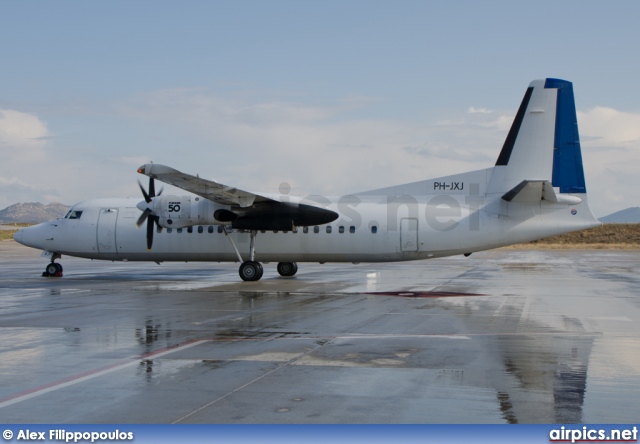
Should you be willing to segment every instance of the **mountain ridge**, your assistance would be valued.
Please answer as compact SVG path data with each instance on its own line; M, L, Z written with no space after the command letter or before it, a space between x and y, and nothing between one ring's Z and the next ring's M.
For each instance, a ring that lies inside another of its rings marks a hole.
M37 202L29 202L27 203L18 203L11 205L0 211L0 223L4 224L23 223L40 223L64 217L69 207L68 205L56 202L51 203L47 205Z
M640 207L631 207L618 211L598 219L601 221L599 222L606 223L640 223Z

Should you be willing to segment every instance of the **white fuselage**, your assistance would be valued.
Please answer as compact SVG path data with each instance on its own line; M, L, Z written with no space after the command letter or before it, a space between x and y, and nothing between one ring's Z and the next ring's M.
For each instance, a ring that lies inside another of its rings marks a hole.
M380 195L368 193L337 198L323 198L326 207L341 215L334 222L320 226L298 227L290 231L257 231L255 257L259 262L379 262L413 260L469 253L536 239L597 225L585 201L577 205L558 204L542 202L536 205L503 202L500 194L486 195L486 184L491 173L489 169L386 189L392 194ZM126 198L122 199L97 199L73 205L74 212L82 212L79 218L66 218L23 229L15 237L18 242L54 253L85 258L121 261L239 261L233 246L220 225L206 224L177 229L154 229L153 249L147 251L144 227L136 228L136 221L142 212L136 206L140 199ZM235 230L230 234L244 261L249 256L250 233Z

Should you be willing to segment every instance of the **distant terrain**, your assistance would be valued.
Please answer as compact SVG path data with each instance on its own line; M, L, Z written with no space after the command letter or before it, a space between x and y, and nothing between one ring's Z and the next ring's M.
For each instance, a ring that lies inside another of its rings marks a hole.
M632 207L616 212L604 217L600 218L599 220L604 223L640 223L640 207Z
M512 246L508 248L551 248L556 249L568 248L591 249L640 249L640 224L634 223L627 224L617 223L611 223L586 230L564 234L537 241Z
M33 203L18 203L10 206L0 211L0 224L31 223L40 223L64 217L69 207L70 206L59 203L52 203L48 205L31 202Z

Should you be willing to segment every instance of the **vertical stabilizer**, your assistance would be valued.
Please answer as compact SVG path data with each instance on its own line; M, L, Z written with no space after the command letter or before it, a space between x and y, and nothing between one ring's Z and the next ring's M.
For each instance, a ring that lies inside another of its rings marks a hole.
M572 83L565 80L550 78L531 82L525 94L503 146L495 166L489 188L489 193L504 193L513 189L524 181L533 181L550 182L559 193L586 193L586 188L582 163L575 104Z

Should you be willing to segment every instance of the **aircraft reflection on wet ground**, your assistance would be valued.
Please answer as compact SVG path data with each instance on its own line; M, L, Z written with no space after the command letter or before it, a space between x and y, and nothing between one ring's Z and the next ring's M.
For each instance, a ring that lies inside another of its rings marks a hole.
M595 251L534 251L500 250L465 257L397 264L340 266L303 264L296 278L266 278L258 282L237 282L235 264L179 264L168 267L68 260L64 279L39 279L40 258L12 242L1 242L0 259L4 272L0 279L0 420L7 423L600 423L635 423L640 403L640 261L637 252Z

